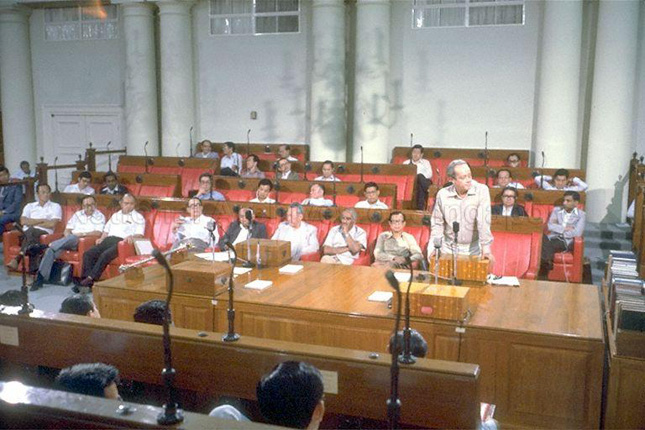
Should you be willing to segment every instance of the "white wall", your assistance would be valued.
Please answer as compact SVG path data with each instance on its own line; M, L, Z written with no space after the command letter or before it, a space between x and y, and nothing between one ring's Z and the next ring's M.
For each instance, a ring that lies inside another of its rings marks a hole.
M509 148L530 149L532 140L537 48L541 13L538 2L527 1L525 12L525 26L462 28L411 29L411 1L395 1L392 10L392 32L391 45L392 67L390 147L408 145L411 132L415 137L415 142L428 146L461 147L484 147L484 131L489 131L489 148Z
M645 6L641 4L640 12L639 41L639 59L637 73L637 86L635 90L636 97L635 101L634 144L634 149L639 155L645 155Z
M124 47L121 28L120 38L113 40L53 42L45 41L43 9L34 9L30 19L30 32L37 135L38 157L44 155L43 106L63 105L68 106L115 106L122 107L124 102L124 78L125 62ZM78 150L84 153L84 147Z
M307 41L308 23L306 10L301 13L300 33L262 36L243 35L235 36L209 36L209 5L207 1L202 1L193 8L193 39L195 44L197 125L196 141L206 138L217 141L231 140L245 143L247 130L251 129L251 142L280 142L301 143L306 141L309 92ZM257 120L250 120L250 113L257 110ZM306 9L309 2L302 2L302 7Z

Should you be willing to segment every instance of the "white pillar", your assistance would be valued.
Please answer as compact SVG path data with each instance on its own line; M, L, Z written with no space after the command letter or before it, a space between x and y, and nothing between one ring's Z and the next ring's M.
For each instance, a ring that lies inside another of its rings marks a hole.
M580 147L578 135L578 124L582 21L582 0L577 0L544 1L544 20L541 47L541 63L539 69L539 86L538 97L535 151L541 161L540 152L545 151L545 166L555 168L578 168L580 163Z
M158 1L160 21L161 92L162 155L167 156L188 156L190 152L190 129L194 123L194 98L191 11L193 1Z
M123 23L126 54L125 99L125 129L128 154L135 155L144 155L145 142L149 142L146 148L148 155L159 155L158 109L157 102L157 85L155 55L156 50L154 35L154 4L143 3L125 3L121 5L123 16Z
M343 0L314 0L312 5L313 11L313 68L312 77L310 158L314 161L323 161L328 159L336 161L346 161L346 117L345 64L345 8Z
M34 101L28 18L31 12L29 9L16 5L0 7L0 82L3 135L5 165L9 168L12 174L16 172L22 159L29 161L33 171L37 160Z
M356 59L354 111L353 150L353 161L360 162L360 146L364 151L364 162L370 162L387 163L389 159L389 104L388 91L390 67L390 39L389 35L390 27L390 0L358 0L356 6Z
M620 221L626 193L625 178L628 174L632 141L637 53L637 42L639 11L639 0L609 1L602 0L599 5L598 26L597 33L587 165L587 177L589 185L587 196L587 211L589 220L595 222L616 222Z

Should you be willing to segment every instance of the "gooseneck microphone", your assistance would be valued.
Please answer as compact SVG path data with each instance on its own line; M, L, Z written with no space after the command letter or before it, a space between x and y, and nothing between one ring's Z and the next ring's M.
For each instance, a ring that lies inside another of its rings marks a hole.
M146 141L144 145L144 154L146 159L145 162L145 173L148 173L148 158L147 147L149 143L149 141Z
M391 351L392 360L391 363L391 373L390 396L386 403L387 405L387 412L389 425L389 429L397 429L398 425L401 406L398 394L399 366L398 367L397 351ZM397 307L394 330L395 339L398 334L401 315L401 295L400 286L398 281L391 270L388 270L385 275L388 282L395 291L397 295ZM396 341L394 345L398 345Z
M222 341L231 342L236 341L240 338L239 334L235 333L234 324L235 317L234 302L234 287L233 283L234 269L238 259L236 250L231 242L227 242L226 245L230 251L232 251L234 255L233 262L232 262L230 275L228 281L228 308L227 312L228 326L228 330L227 334L222 337Z
M363 151L363 147L361 144L360 151L360 182L363 183L364 181L364 177L363 179L364 174L364 170Z
M438 284L439 261L441 254L442 238L438 237L436 237L433 242L433 243L435 250L435 269L434 267L435 275L435 284Z
M110 172L112 171L111 160L111 153L109 153L110 149L111 141L108 141L106 145L106 149L108 152L108 171ZM87 163L86 166L87 168ZM89 171L89 168L88 169Z
M34 310L34 306L29 303L29 299L27 281L27 275L25 253L22 251L18 254L19 264L21 263L22 286L21 287L21 299L22 301L21 308L18 312L18 314L29 314Z
M192 125L189 130L189 155L192 159L193 155L193 131L194 127Z
M542 159L540 177L541 177L540 182L540 188L543 189L544 173L545 155L544 151L541 151Z
M416 362L415 357L411 355L410 340L411 336L410 319L410 290L413 278L413 270L411 258L406 255L406 264L408 264L410 268L410 279L409 279L406 293L405 308L405 326L403 332L403 340L404 345L403 352L398 357L398 361L403 364L412 364Z
M162 377L167 393L166 402L163 406L163 411L158 415L157 420L158 424L163 425L171 425L184 421L183 410L179 409L176 400L176 393L174 387L174 380L176 372L172 365L171 342L169 330L170 324L170 302L172 298L174 283L173 274L167 261L163 254L157 249L152 251L152 255L164 269L168 277L168 293L165 305L163 323L164 368L162 372Z
M458 250L458 235L460 228L459 222L455 221L453 223L453 230L454 236L452 257L453 261L453 270L452 285L456 286L461 285L461 281L457 280L458 266L457 252Z
M58 156L56 156L54 160L54 166L55 184L55 193L59 193L58 178L57 166Z

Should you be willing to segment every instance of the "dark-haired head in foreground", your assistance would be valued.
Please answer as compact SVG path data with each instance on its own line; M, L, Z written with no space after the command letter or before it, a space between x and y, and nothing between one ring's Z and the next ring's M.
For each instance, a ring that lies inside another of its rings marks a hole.
M414 357L423 358L427 355L428 347L427 343L420 333L416 329L411 329L410 338L410 352ZM404 330L399 330L395 339L395 335L391 336L388 347L388 351L392 352L395 341L396 343L396 349L395 354L398 355L402 353L404 348Z
M62 313L101 318L90 296L86 294L75 294L68 297L62 302L59 312Z
M262 414L269 423L285 427L305 429L317 429L324 415L323 384L321 373L317 368L305 362L287 361L277 365L272 371L262 377L257 386L256 390L259 407Z
M58 389L68 392L112 399L119 399L119 395L117 385L119 373L117 369L113 366L101 363L89 363L87 364L79 364L63 369L57 377L55 382Z
M135 309L134 318L135 322L152 324L159 325L163 325L163 320L166 306L166 302L162 300L150 300L141 304Z

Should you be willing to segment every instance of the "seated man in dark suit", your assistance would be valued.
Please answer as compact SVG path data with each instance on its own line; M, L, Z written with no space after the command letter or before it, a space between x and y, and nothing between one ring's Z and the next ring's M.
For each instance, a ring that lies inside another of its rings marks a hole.
M11 222L15 222L19 220L21 212L22 194L22 188L18 185L0 186L0 236L5 230L5 225ZM8 184L10 176L8 169L3 166L0 169L0 184Z
M516 188L511 186L506 186L502 192L502 204L493 205L491 209L491 214L496 215L516 217L521 216L523 217L528 216L523 206L517 204L518 193Z
M246 241L250 234L250 238L267 238L266 226L263 224L255 221L255 217L253 211L249 208L240 208L238 215L238 220L231 223L219 242L219 248L223 250L226 243L230 243L234 245L240 242ZM247 217L248 212L250 215L250 221Z

